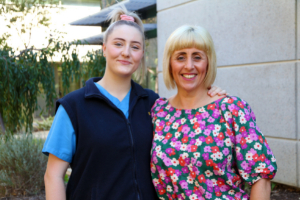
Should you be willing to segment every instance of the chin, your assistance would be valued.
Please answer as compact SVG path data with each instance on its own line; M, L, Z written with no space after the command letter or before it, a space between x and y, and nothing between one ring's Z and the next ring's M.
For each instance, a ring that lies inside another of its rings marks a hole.
M188 92L192 92L196 90L195 88L182 88L183 91Z
M123 72L125 71L119 73L119 75L123 77L131 77L134 72L130 71L131 72Z
M185 86L181 87L182 91L188 92L192 92L199 91L201 87L202 86Z

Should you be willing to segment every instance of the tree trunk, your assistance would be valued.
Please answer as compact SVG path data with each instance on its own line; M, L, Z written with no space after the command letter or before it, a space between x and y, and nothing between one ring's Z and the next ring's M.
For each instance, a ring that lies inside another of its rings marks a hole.
M4 124L1 113L0 114L0 135L1 133L4 134L5 132L5 128Z

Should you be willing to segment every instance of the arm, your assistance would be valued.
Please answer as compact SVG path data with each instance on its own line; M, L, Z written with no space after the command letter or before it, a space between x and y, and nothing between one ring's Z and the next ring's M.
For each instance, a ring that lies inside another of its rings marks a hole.
M51 154L49 154L48 162L47 167L44 178L46 190L46 199L49 200L65 200L66 198L66 194L64 182L64 177L67 169L69 165L69 163L60 159L57 157Z
M270 180L266 179L261 179L255 183L252 187L251 189L250 200L270 200L271 187L271 183Z
M259 128L256 123L256 118L249 104L245 101L237 97L232 97L227 101L229 107L227 107L232 118L235 123L232 129L234 131L236 142L235 146L237 166L242 178L244 182L248 182L252 187L250 196L250 200L270 200L270 191L271 193L270 179L274 178L277 170L276 160L264 136L261 132Z

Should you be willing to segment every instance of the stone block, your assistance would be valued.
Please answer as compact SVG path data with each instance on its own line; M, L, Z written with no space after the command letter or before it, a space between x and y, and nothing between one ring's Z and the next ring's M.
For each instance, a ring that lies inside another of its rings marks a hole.
M157 0L157 10L158 12L164 9L167 9L171 7L176 6L192 1L195 1L193 0Z
M238 65L243 64L265 62L288 60L294 60L296 56L296 39L295 34L296 30L295 25L296 21L295 16L295 0L275 0L271 2L259 0L254 1L220 0L200 0L198 1L193 1L163 10L157 13L158 39L158 56L159 70L162 70L162 59L165 42L171 33L178 27L185 24L198 25L202 26L208 30L212 36L215 44L219 66ZM160 0L158 5L166 0Z
M300 63L297 63L297 82L296 86L297 100L297 117L298 121L297 124L298 126L297 125L298 138L300 142ZM300 155L300 150L299 153ZM300 188L300 183L299 186ZM300 173L300 171L298 172ZM300 174L298 175L300 176Z
M249 103L256 116L257 124L265 135L269 136L285 138L296 139L296 114L295 105L296 101L295 94L295 67L296 63L292 62L285 62L287 63L282 63L258 65L254 65L238 67L230 67L218 68L216 81L214 84L228 91L230 95L240 97Z
M161 71L158 75L158 93L160 97L164 97L168 98L176 94L177 93L177 89L172 90L168 90L165 85L163 79L162 73Z
M298 140L298 152L297 150L298 158L298 164L297 162L298 168L298 175L297 173L298 181L298 188L300 188L300 140Z
M300 59L300 0L296 0L297 2L297 59Z
M272 151L274 154L277 161L277 164L278 170L276 175L274 181L277 182L288 185L297 187L297 178L298 180L297 173L296 153L297 143L295 139L295 141L289 140L279 139L267 138L267 140L270 146Z

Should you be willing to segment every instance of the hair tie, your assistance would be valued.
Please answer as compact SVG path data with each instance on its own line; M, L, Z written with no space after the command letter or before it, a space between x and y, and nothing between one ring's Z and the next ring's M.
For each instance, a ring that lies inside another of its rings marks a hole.
M121 15L120 16L121 20L130 21L134 22L135 21L133 17L131 16L129 16L125 14Z

